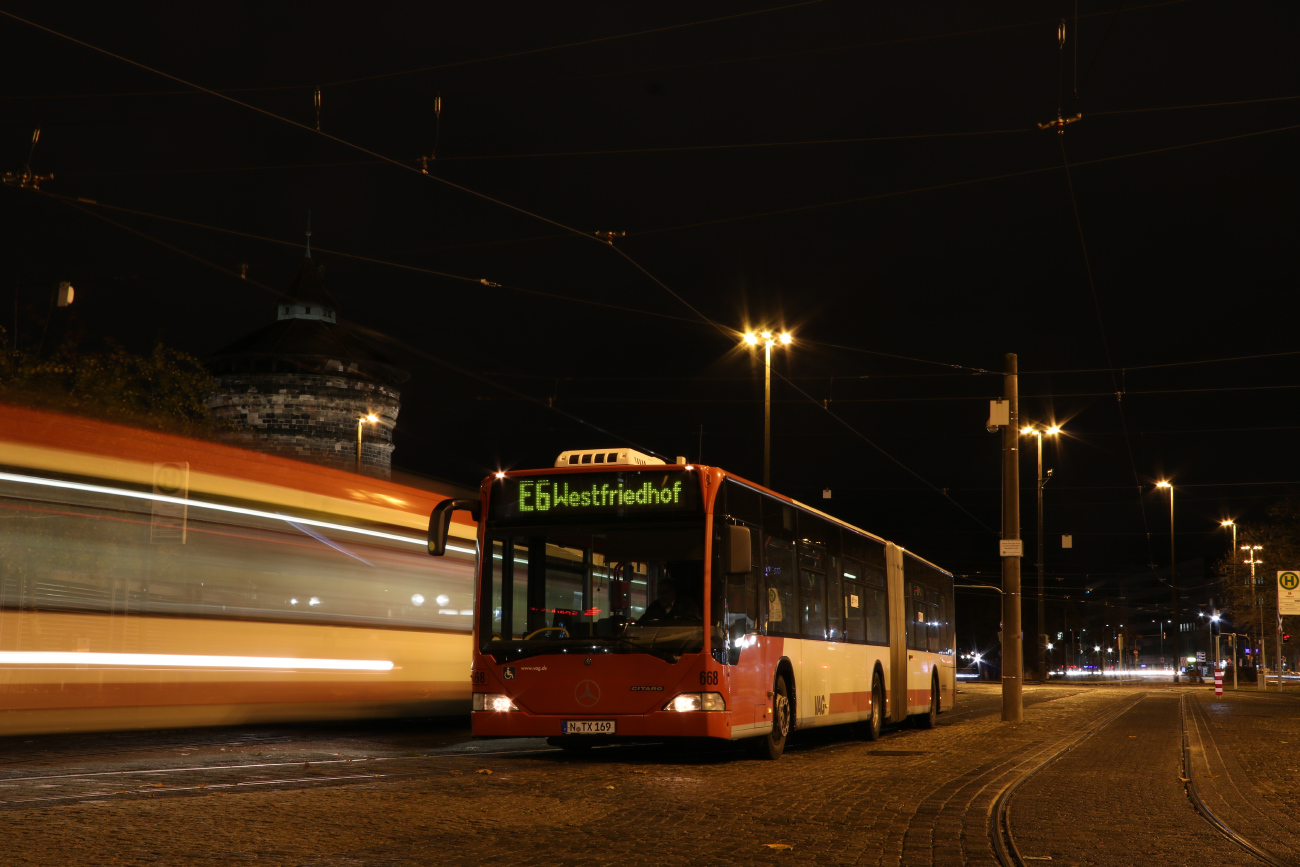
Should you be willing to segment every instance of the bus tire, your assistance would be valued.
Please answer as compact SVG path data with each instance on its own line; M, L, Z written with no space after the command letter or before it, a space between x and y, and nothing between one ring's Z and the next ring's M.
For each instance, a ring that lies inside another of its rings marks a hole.
M883 731L885 703L885 697L879 671L873 673L871 696L871 714L869 720L862 725L862 733L864 738L869 741L879 740Z
M932 680L930 695L930 706L927 713L920 714L915 717L917 726L922 729L933 729L937 724L937 720L939 711L940 695L937 675Z
M770 760L778 759L783 753L790 732L793 726L793 709L789 701L790 690L784 675L778 674L775 679L772 700L772 729L765 735L751 739L750 748L757 757Z

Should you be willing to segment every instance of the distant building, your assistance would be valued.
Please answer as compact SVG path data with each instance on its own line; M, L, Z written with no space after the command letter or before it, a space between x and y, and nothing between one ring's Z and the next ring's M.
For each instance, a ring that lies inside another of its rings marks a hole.
M356 469L358 420L374 414L379 421L362 423L362 450L360 468L363 473L387 479L391 474L392 433L400 408L400 394L396 386L410 377L408 373L337 323L337 305L326 288L308 248L287 294L276 304L277 320L211 355L206 361L220 387L204 401L213 414L234 424L233 440L261 451L348 470Z

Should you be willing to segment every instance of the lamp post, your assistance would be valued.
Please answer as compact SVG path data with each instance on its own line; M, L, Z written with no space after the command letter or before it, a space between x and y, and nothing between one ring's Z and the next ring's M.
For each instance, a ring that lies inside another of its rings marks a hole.
M755 347L762 342L765 352L764 436L763 479L764 487L770 487L770 432L771 410L771 351L774 345L789 346L792 342L792 337L789 333L783 332L779 334L769 331L747 332L744 336L744 342L751 347Z
M357 424L356 472L361 473L362 457L362 433L364 424L369 423L376 423L380 420L375 414L368 414L363 417L358 417Z
M1037 559L1038 581L1037 614L1037 629L1038 635L1036 642L1038 647L1037 664L1040 677L1045 681L1045 653L1044 642L1046 633L1045 624L1044 584L1044 547L1043 488L1053 473L1050 469L1044 477L1042 457L1042 446L1044 433L1054 436L1060 433L1060 426L1052 425L1044 431L1032 426L1027 426L1021 430L1021 434L1035 436L1037 447Z
M1258 642L1255 662L1257 670L1261 673L1257 676L1257 689L1263 689L1264 685L1259 678L1263 676L1261 663L1263 655L1262 651L1264 643L1262 636L1262 612L1256 598L1256 565L1264 562L1256 557L1256 552L1263 549L1261 545L1242 545L1239 550L1248 552L1249 560L1243 561L1249 564L1251 568L1250 579L1252 606L1256 628L1256 635Z
M1170 528L1171 592L1172 622L1177 624L1179 620L1176 575L1175 536L1174 505L1174 488L1170 482L1162 480L1156 483L1156 488L1167 489L1169 493L1170 511ZM1181 659L1179 649L1179 629L1174 629L1172 636L1172 653L1174 661L1173 681L1178 684L1180 677Z

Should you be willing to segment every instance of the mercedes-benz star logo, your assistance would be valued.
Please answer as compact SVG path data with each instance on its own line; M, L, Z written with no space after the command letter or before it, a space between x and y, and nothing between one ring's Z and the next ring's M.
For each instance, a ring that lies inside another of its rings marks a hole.
M575 699L577 703L584 707L593 707L599 700L601 692L599 685L593 680L588 679L580 682L576 685L574 693Z

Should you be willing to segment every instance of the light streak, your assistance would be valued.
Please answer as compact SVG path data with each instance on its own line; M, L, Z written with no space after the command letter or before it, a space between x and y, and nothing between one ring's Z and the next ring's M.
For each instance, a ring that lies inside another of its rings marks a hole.
M291 517L280 514L241 507L104 486L7 473L0 473L0 481L5 481L94 493L108 494L133 499L163 502L216 511L282 521L291 525L295 523L352 533L425 547L427 540L307 518ZM474 550L448 545L448 550L474 555Z
M195 668L300 669L367 671L391 671L395 663L385 660L330 659L133 653L25 651L0 651L0 665L80 665L140 667L157 666Z

